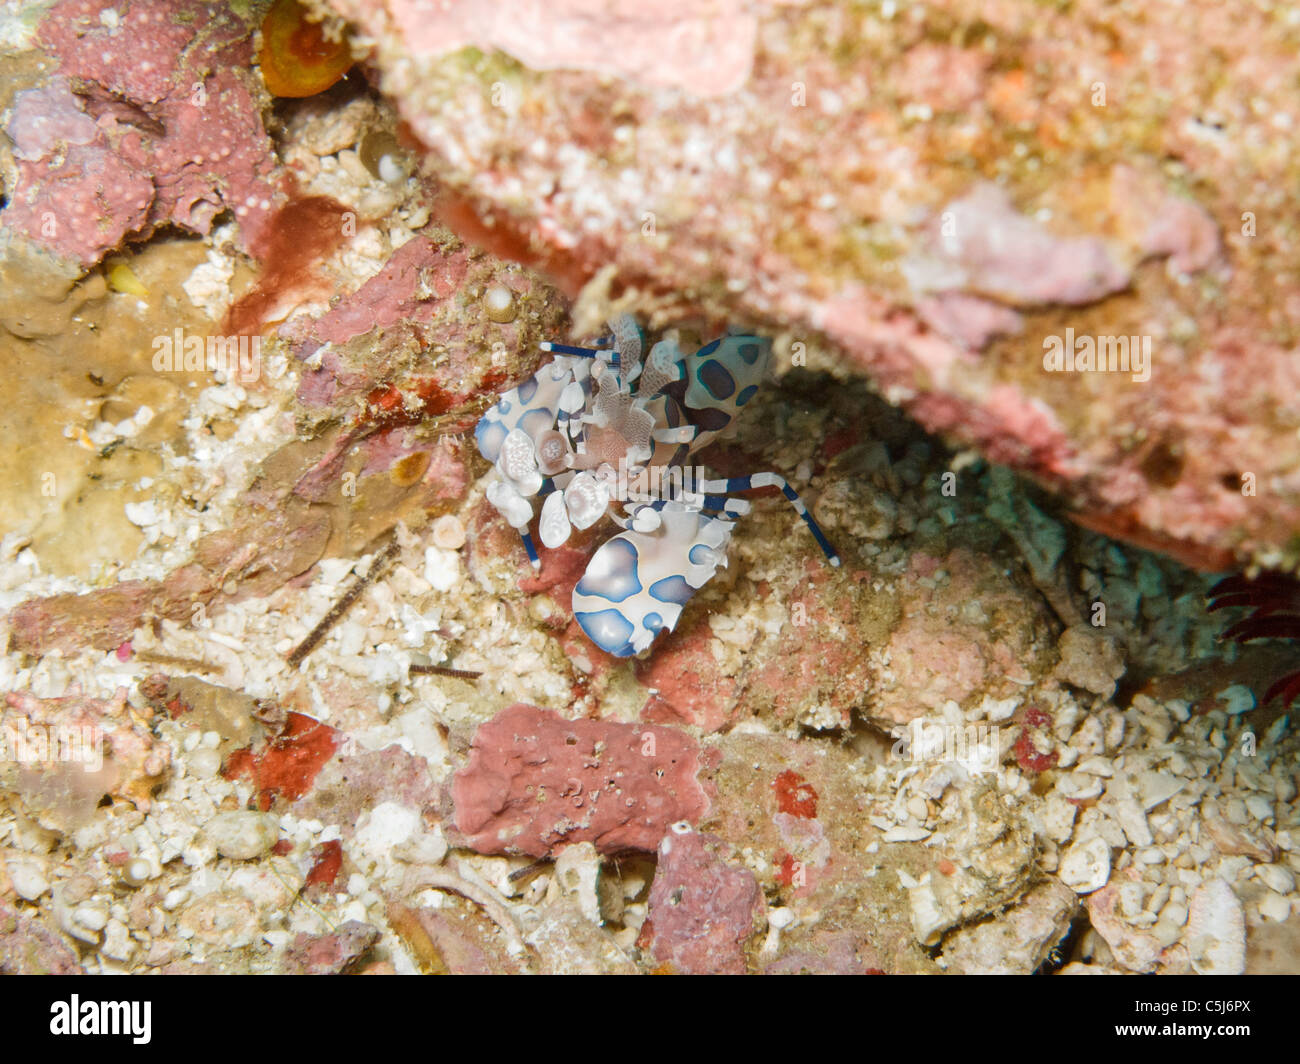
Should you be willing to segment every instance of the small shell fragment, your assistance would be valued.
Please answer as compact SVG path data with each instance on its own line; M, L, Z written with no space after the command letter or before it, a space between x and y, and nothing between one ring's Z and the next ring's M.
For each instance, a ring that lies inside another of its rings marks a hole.
M373 176L390 184L396 184L405 179L409 170L405 156L398 141L392 133L380 129L368 133L362 138L358 147L358 155L366 170Z
M514 294L511 289L504 285L497 284L489 287L483 297L483 305L489 319L498 323L507 323L513 321L517 315Z
M440 548L447 550L458 550L466 543L466 532L463 524L459 518L454 515L448 514L437 519L432 526L431 535L433 543Z
M152 879L154 872L152 864L144 857L135 857L129 861L123 870L122 877L125 882L132 886L140 886Z
M118 263L108 267L106 271L106 278L109 288L117 292L143 298L148 296L149 290L129 266L123 263Z

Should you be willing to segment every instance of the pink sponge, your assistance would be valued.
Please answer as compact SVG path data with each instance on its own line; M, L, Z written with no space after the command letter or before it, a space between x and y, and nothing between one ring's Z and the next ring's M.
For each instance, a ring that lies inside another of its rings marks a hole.
M675 729L593 720L567 721L556 712L515 703L481 726L473 739L469 762L455 777L452 786L456 826L473 849L486 854L521 853L542 857L561 844L591 841L604 853L627 849L654 851L673 823L696 820L707 811L710 801L697 779L700 751L693 739Z

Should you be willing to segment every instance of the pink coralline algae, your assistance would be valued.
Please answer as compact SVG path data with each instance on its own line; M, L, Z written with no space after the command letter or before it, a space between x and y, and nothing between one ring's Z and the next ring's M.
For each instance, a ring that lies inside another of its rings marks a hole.
M468 764L456 774L451 788L456 827L473 850L489 854L520 853L542 857L561 844L591 841L603 852L629 850L654 851L674 823L699 819L709 808L709 799L696 777L700 766L698 746L688 736L671 729L593 720L568 721L553 711L515 703L481 726L473 739Z
M871 685L871 664L860 648L866 643L854 613L859 597L816 562L809 561L807 574L789 590L787 602L792 620L777 633L757 639L739 676L722 665L713 651L714 633L703 614L668 637L654 655L636 665L637 680L651 692L640 713L643 720L659 723L687 723L711 732L724 729L729 722L755 714L772 713L782 720L792 720L809 707L819 705L824 716L847 722L863 691Z
M16 144L18 179L0 225L55 253L89 266L129 237L146 236L158 225L171 224L206 234L219 212L233 210L246 245L255 246L260 230L276 205L278 177L270 140L263 127L251 69L251 26L230 11L195 0L153 0L114 4L104 0L66 0L52 7L38 28L37 42L58 61L58 74L46 85L18 93L5 131Z
M277 494L273 499L255 489L245 496L247 519L233 528L211 533L195 546L195 560L172 571L163 581L129 581L79 594L65 593L23 601L8 614L12 648L39 655L58 650L70 652L89 645L108 652L130 639L138 626L154 618L189 619L195 602L214 603L223 584L233 578L240 583L236 595L261 594L305 571L321 556L329 533L329 516L305 519Z
M744 947L757 930L766 907L755 876L748 869L725 859L732 847L715 836L688 831L666 835L659 847L656 874L651 888L648 915L640 940L659 963L683 974L742 974L746 971Z
M295 338L301 332L319 343L341 344L376 327L388 328L400 322L429 323L445 300L461 289L468 270L470 255L465 251L447 252L425 236L416 236L394 252L378 274L368 280L355 292L345 297L318 318L309 322L298 321L286 327L285 334Z
M1022 308L1048 304L1080 305L1094 302L1130 286L1134 267L1143 259L1166 256L1171 275L1198 273L1220 263L1221 251L1218 228L1203 207L1168 190L1158 176L1127 166L1115 166L1104 185L1108 217L1114 230L1112 238L1061 235L1044 223L1017 210L1005 189L983 183L943 208L930 227L927 252L909 260L904 269L915 291L964 291ZM1019 333L1015 315L994 319L988 333Z
M73 148L91 143L98 134L98 125L85 111L82 102L71 90L66 78L56 76L44 87L16 93L6 131L13 142L15 154L20 160L38 162L53 154L61 143Z
M724 93L738 88L748 78L753 59L758 22L742 0L719 0L702 9L690 0L665 0L650 6L635 0L614 0L598 5L572 0L540 6L525 0L507 0L486 6L473 0L457 0L436 4L396 4L383 8L363 0L343 0L335 8L351 17L375 17L381 10L408 44L421 51L448 53L472 46L484 51L500 49L535 69L579 69L603 74L615 55L622 75L649 85L670 86L701 95Z
M386 801L417 810L434 807L437 797L426 760L394 744L380 750L342 755L326 761L293 806L295 815L339 825L344 838L350 838L363 812ZM330 883L341 865L342 854L323 850L317 856L309 878Z
M1019 334L1023 329L1023 318L1015 311L996 302L958 292L945 292L918 300L915 310L918 316L933 329L950 340L972 351L982 350L995 336Z
M706 731L718 731L733 718L739 700L740 684L736 678L724 674L712 651L713 634L705 619L688 625L668 636L654 654L635 665L638 680L652 692L641 711L642 720L663 723L685 723L697 726Z
M74 687L62 698L40 699L27 692L10 692L3 700L9 711L0 713L4 737L29 745L26 736L45 737L50 744L50 759L63 753L64 761L52 760L42 766L39 777L30 781L29 798L38 803L57 807L56 821L75 822L82 801L89 799L91 809L104 793L127 799L143 811L150 810L153 790L161 784L171 764L171 749L166 743L158 742L127 703L127 688L120 688L111 699L90 698ZM45 762L45 755L29 750L29 758L18 753L15 760ZM67 785L85 779L86 786ZM102 755L103 773L96 763Z
M284 963L284 973L314 975L339 974L348 969L378 941L379 933L377 929L367 924L352 919L331 933L316 936L300 933L286 952Z
M913 260L906 269L914 289L958 289L990 297L1017 306L1054 303L1077 304L1092 302L1127 286L1131 273L1104 240L1092 236L1059 237L1041 223L1018 212L1004 189L984 183L943 209L933 228L932 258Z
M35 916L21 912L0 899L0 975L80 974L84 970L75 952L65 939Z
M908 578L899 585L904 593L901 618L886 643L891 669L868 695L868 715L877 722L899 725L940 707L949 699L962 703L981 694L1009 698L1046 666L1048 655L1046 646L1047 618L1043 612L1025 614L1021 593L1007 586L1002 570L989 560L960 547L941 559L918 552L912 556ZM969 603L980 603L977 614L964 609Z

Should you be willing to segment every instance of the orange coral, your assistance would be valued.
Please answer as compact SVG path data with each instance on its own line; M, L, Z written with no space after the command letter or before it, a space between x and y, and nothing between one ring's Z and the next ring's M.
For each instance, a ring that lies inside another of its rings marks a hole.
M259 56L263 77L269 91L275 96L297 98L312 96L324 91L339 81L352 65L351 51L346 39L330 40L325 37L321 21L309 21L305 7L297 0L276 0L262 23L262 46Z

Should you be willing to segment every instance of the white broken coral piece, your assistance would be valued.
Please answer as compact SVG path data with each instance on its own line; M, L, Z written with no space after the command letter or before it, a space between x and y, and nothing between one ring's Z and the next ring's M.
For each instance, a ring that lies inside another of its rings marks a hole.
M1104 886L1110 878L1110 851L1108 843L1099 836L1094 835L1080 840L1068 848L1061 859L1057 876L1078 894L1087 894Z
M1199 886L1191 898L1189 917L1184 939L1194 971L1203 975L1238 975L1244 973L1246 952L1245 916L1241 903L1229 884L1223 878L1214 878Z

